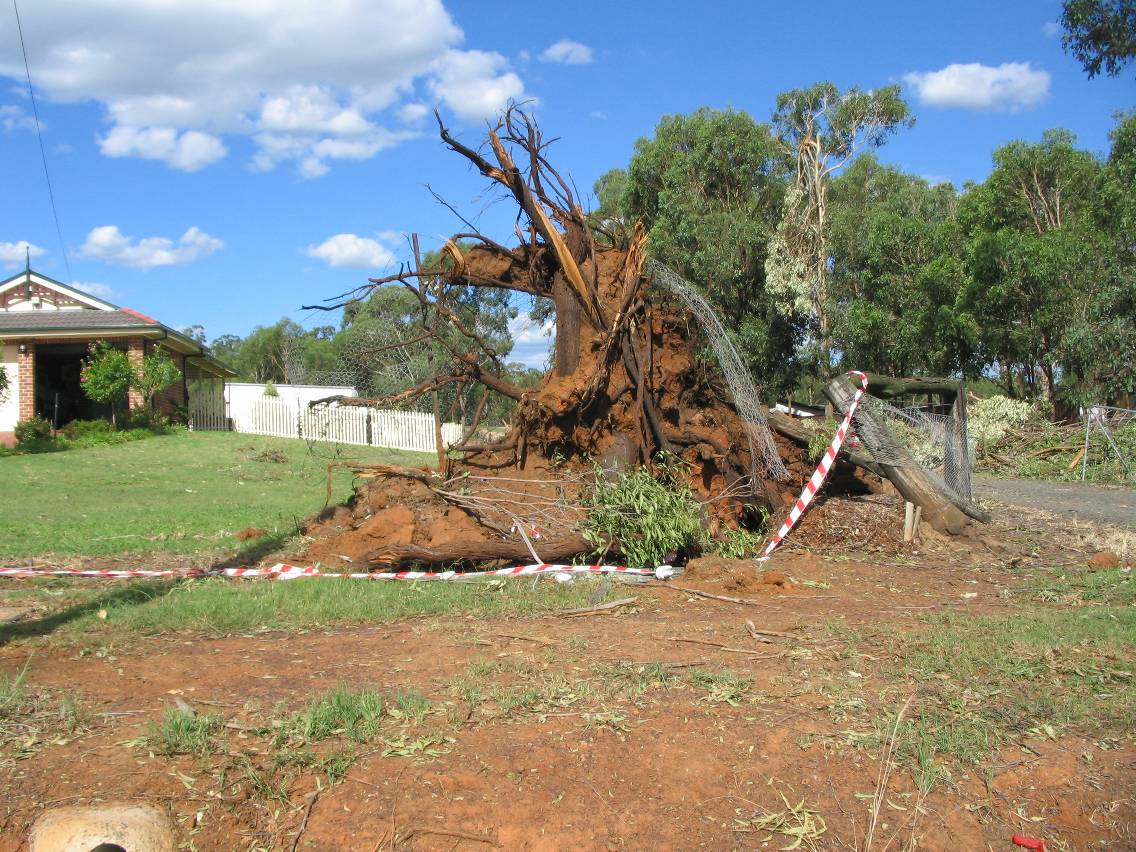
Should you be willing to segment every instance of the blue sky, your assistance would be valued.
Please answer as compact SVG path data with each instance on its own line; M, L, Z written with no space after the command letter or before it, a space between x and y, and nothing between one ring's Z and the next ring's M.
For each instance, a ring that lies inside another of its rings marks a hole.
M55 234L11 8L0 13L0 176L7 200L0 212L0 276L22 268L22 241L34 245L33 267L179 327L201 323L211 339L289 316L308 325L329 320L298 309L388 271L408 254L401 234L417 230L429 248L462 225L429 195L427 183L493 235L508 240L514 211L506 203L486 208L483 182L438 142L428 111L436 106L465 140L478 141L486 118L509 98L531 98L546 135L561 137L552 158L585 192L606 169L626 165L637 137L650 134L661 115L731 106L766 120L778 92L829 78L841 87L902 83L918 122L884 147L881 159L935 180L982 180L994 149L1015 137L1036 141L1047 127L1066 126L1090 149L1104 154L1115 111L1136 106L1136 74L1091 80L1060 47L1058 1L816 3L808 19L786 3L575 2L568 4L347 0L233 4L227 0L83 0L24 0L21 16L70 271ZM515 351L524 360L538 360L544 344L530 328Z

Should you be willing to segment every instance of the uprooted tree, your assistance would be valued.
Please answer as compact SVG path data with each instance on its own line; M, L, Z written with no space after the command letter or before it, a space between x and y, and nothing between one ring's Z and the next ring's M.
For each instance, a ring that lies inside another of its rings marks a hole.
M637 225L625 247L617 248L598 236L567 181L547 160L547 144L529 115L512 106L488 133L487 145L480 151L458 141L438 117L441 140L516 200L518 246L509 249L471 227L445 243L439 262L402 268L322 307L334 308L364 297L376 287L398 284L414 295L422 311L412 342L439 344L450 356L437 372L407 391L378 399L335 399L341 405L398 404L429 397L448 385L482 388L467 439L450 449L438 478L389 466L371 473L403 479L458 507L487 529L484 542L423 543L422 534L377 535L365 558L374 563L470 561L495 558L519 558L532 551L532 541L501 540L510 528L486 508L497 508L505 519L526 520L525 507L565 492L555 473L557 463L591 460L608 472L653 465L661 457L679 461L695 493L706 499L710 523L743 524L757 510L779 506L809 473L802 449L788 442L776 443L753 398L744 406L727 391L720 373L707 356L707 337L715 335L645 268L646 234ZM550 300L556 313L553 364L535 390L511 385L497 351L477 328L476 315L465 309L469 288L496 288ZM511 425L505 435L489 439L476 436L479 419L490 391L516 401ZM546 533L541 546L544 559L563 558L589 549L576 528ZM500 487L508 479L529 483L511 490ZM479 481L499 499L476 493ZM537 482L548 486L540 498L532 496Z

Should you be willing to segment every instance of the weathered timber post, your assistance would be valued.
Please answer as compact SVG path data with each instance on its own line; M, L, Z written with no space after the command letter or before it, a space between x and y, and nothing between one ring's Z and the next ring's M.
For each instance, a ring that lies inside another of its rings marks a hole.
M878 423L870 412L861 405L857 415L857 433L872 453L887 479L892 482L903 497L923 510L923 518L937 531L954 535L962 533L969 526L969 518L947 497L922 466L911 457L903 447L888 439L884 426ZM824 390L826 396L840 411L847 411L854 397L854 389L844 376L828 382Z

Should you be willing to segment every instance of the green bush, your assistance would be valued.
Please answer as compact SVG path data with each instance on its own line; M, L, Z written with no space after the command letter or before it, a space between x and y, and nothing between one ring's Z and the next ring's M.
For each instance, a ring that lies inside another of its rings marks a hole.
M60 432L68 441L109 439L116 431L114 426L108 421L100 419L96 420L78 420L72 421L61 428Z
M656 566L679 555L696 551L705 537L701 507L688 487L680 482L673 464L660 465L657 477L644 468L609 479L601 469L596 469L596 481L583 497L587 516L582 533L600 556L613 551L620 553L629 565L639 567Z
M130 411L124 428L130 430L144 430L152 434L168 434L177 429L168 416L147 408L137 407Z
M31 453L49 452L58 448L52 433L52 426L50 422L40 417L34 417L28 420L20 421L16 426L14 432L18 447L21 451Z

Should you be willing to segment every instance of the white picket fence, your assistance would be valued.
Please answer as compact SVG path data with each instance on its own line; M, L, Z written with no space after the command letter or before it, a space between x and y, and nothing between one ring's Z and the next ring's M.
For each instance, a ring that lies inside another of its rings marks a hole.
M423 413L387 410L354 406L322 405L315 408L301 407L279 399L266 397L256 401L232 421L232 430L246 433L434 453L436 449L433 415ZM454 423L444 423L442 427L442 442L448 447L462 439L462 425Z

